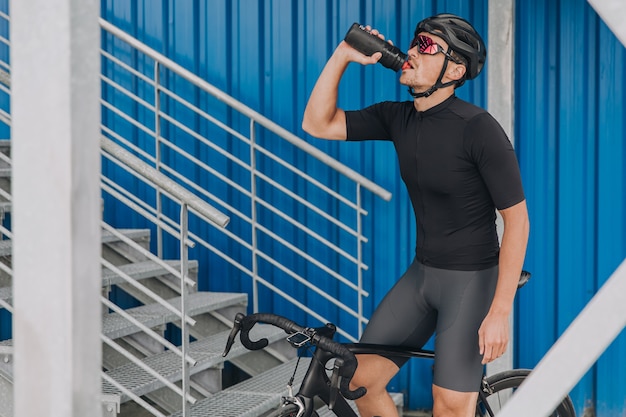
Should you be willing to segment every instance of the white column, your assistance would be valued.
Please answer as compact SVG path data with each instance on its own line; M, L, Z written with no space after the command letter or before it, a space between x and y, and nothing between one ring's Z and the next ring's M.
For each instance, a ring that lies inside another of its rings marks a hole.
M488 37L487 41L488 63L487 81L488 85L488 110L502 126L513 144L514 142L514 127L513 123L514 103L514 18L515 0L490 0L488 4ZM510 341L507 350L504 355L487 366L487 373L492 374L513 368L513 313L511 313L510 324ZM499 234L502 237L503 221L498 214L497 223Z
M13 204L14 327L15 367L15 417L68 417L101 416L101 367L100 248L99 127L100 123L99 0L16 0L11 2L12 145L13 167L12 176Z

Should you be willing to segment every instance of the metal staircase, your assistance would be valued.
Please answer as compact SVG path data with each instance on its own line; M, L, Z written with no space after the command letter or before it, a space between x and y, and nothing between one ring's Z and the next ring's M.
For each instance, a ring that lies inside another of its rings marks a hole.
M181 297L177 285L173 285L181 265L181 260L156 260L150 253L150 229L115 229L103 223L102 242L102 281L103 303L102 333L103 349L103 416L132 416L143 413L135 407L124 408L131 401L141 404L151 414L165 417L182 409L181 386L183 376L179 348L164 339L166 326L180 326L180 312ZM247 310L247 294L191 291L187 296L185 314L196 322L190 332L193 339L186 352L193 366L189 366L190 388L187 398L193 403L198 398L210 397L222 390L222 371L225 361L221 354L229 331L228 325L236 312ZM252 377L290 359L294 354L283 339L282 330L269 326L262 326L256 335L270 339L270 348L260 352L249 352L237 343L228 359ZM12 416L11 396L13 375L12 358L12 339L0 343L0 391L6 399L0 407L0 416L7 417ZM122 289L140 302L140 306L124 309L111 302L108 295L116 288ZM11 275L5 274L0 287L0 301L10 309L12 304ZM12 251L11 239L0 241L0 258L5 268L10 268ZM195 281L198 262L191 259L187 264L188 278ZM156 302L146 290L158 296L162 302ZM6 153L10 150L10 146L2 146ZM10 194L10 189L2 189Z
M362 245L367 242L362 226L364 190L388 200L391 194L102 19L103 39L103 119L101 145L103 161L102 188L104 207L103 219L108 218L107 208L114 205L141 219L145 227L132 230L102 221L102 397L103 417L170 416L261 417L278 404L294 366L295 351L284 341L284 332L268 325L259 327L256 336L270 339L270 347L252 353L236 342L226 361L221 355L235 312L259 310L260 294L268 290L281 301L299 308L310 323L328 321L319 311L320 301L350 318L338 331L346 340L356 340L367 320L362 312L362 298L368 295L362 284L362 272L368 269L362 257ZM10 140L0 141L0 212L2 221L0 247L0 307L12 312L11 228L10 223L11 196L10 183ZM352 186L350 194L333 188L262 146L257 139L264 134L281 141L305 157L315 159ZM242 133L211 114L198 103L181 98L173 87L183 82L198 93L225 104L237 117L248 119L249 133ZM208 263L226 276L250 280L251 301L247 293L203 291L198 289L198 276ZM12 340L0 341L0 417L12 417ZM304 190L327 195L335 209L321 210L298 192L291 190L262 166L278 167L305 185ZM336 264L324 263L271 228L278 218L306 239L306 247L320 246ZM240 154L209 139L207 132L184 123L181 108L194 113L192 125L208 124L245 148ZM305 275L313 267L323 280L335 280L350 303L328 294L322 286ZM237 182L202 158L208 154L221 156L217 165L229 164L229 170L242 170ZM223 369L232 367L247 376L233 386L223 386ZM0 60L0 89L10 95L10 65ZM128 114L116 105L115 97L122 97L145 110ZM265 247L275 245L298 261L289 266ZM287 197L302 206L293 213L283 211L281 202ZM313 306L290 291L300 285L315 302ZM0 107L0 121L10 126L10 112ZM263 224L261 212L270 212L274 219L270 224ZM138 193L126 186L129 181L143 184ZM177 165L192 165L195 173L187 175ZM324 234L314 227L315 222L332 231ZM132 54L119 54L119 45L132 50ZM189 249L195 247L197 260L189 259ZM283 276L283 284L269 278L273 274ZM131 126L131 132L119 127L120 121ZM306 368L306 361L297 368L301 375ZM273 191L260 192L260 183ZM401 407L401 396L394 396Z

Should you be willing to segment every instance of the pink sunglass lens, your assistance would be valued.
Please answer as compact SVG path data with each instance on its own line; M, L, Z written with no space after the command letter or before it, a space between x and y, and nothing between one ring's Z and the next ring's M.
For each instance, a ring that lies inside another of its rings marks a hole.
M438 46L431 38L426 36L420 35L417 41L419 53L426 54L434 55L439 51Z

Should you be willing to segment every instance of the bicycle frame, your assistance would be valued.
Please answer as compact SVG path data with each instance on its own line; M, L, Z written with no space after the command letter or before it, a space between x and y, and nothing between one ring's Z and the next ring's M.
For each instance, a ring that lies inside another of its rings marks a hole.
M293 401L300 402L300 406L304 407L304 416L310 416L314 409L314 400L317 395L338 417L358 417L346 400L340 395L336 395L334 399L329 389L330 382L325 365L336 356L331 353L316 347L308 369L303 379L298 392L294 397ZM388 345L384 345L361 343L342 344L355 354L372 354L387 355L391 354L399 356L433 359L435 355L433 351ZM331 339L334 334L334 328L326 327L315 328L315 332Z
M326 364L335 357L332 353L316 348L308 369L303 379L298 392L294 397L294 401L299 401L304 409L303 416L310 416L314 409L314 400L317 395L338 417L358 417L346 400L340 394L331 399L331 393L329 389L330 381L326 372ZM355 354L371 354L401 356L412 358L435 359L435 351L398 346L361 343L347 343L343 345ZM319 334L332 339L335 330L329 327L319 327L314 330ZM485 384L483 375L483 384L478 393L490 416L494 416L483 391Z

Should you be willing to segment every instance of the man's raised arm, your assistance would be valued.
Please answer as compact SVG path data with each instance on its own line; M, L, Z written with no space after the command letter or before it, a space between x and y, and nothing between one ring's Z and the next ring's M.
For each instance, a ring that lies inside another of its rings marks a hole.
M315 137L338 140L345 140L347 136L345 114L343 110L337 107L338 86L342 76L350 62L357 62L364 65L376 63L382 55L378 52L369 57L362 54L351 47L344 41L342 41L326 64L312 91L305 109L302 126L305 131ZM371 33L378 34L374 29Z

